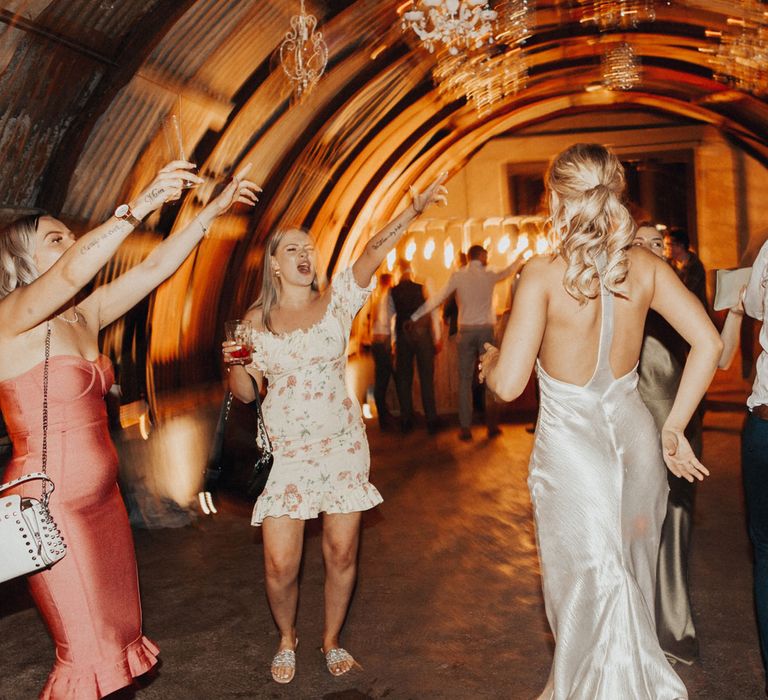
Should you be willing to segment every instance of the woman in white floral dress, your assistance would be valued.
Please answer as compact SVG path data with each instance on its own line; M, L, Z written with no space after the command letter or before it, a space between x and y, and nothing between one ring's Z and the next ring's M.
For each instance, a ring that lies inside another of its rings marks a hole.
M338 676L348 672L356 662L339 644L339 636L355 582L361 512L377 505L383 499L369 480L369 449L359 403L349 395L345 385L346 352L352 321L371 292L374 272L408 228L409 223L434 201L445 201L444 173L422 195L412 190L413 204L372 238L352 267L335 276L328 290L319 290L315 249L312 238L299 228L275 232L266 244L261 295L245 316L254 324L252 362L240 360L230 354L240 346L224 343L224 358L230 369L229 384L234 396L246 403L255 399L250 373L261 387L264 376L268 381L268 392L263 406L264 418L272 442L275 460L266 488L255 504L252 525L263 525L267 597L280 634L280 645L270 667L276 682L289 683L295 675L296 623L298 580L303 544L304 522L323 513L323 552L325 564L325 621L322 646L329 672Z

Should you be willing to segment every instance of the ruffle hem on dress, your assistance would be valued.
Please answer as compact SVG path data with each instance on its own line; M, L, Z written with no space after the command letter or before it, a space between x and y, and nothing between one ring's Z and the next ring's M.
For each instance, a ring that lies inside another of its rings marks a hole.
M374 484L367 482L342 491L315 491L304 494L299 498L281 493L272 495L264 494L257 499L254 509L251 524L258 527L266 517L278 517L287 516L293 519L306 520L318 518L320 512L333 513L349 513L369 510L384 501Z
M98 700L133 683L133 679L146 673L157 663L158 647L150 640L143 635L124 649L120 659L111 664L107 663L85 669L81 666L57 660L39 697L40 700Z

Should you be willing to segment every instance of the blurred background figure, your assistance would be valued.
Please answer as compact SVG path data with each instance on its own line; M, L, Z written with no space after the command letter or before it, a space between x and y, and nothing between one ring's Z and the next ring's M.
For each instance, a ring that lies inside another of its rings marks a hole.
M394 420L387 406L386 399L388 386L393 375L392 350L392 323L395 313L394 303L390 292L392 285L392 275L388 273L382 273L379 277L372 305L371 332L371 347L374 363L374 396L380 429L386 431L391 429L394 424Z
M426 295L424 285L414 282L412 268L408 262L401 260L398 265L401 279L390 291L395 313L396 342L395 349L395 370L397 391L400 408L400 425L402 433L407 433L414 429L413 390L414 360L417 366L422 403L428 432L436 433L440 426L436 410L434 379L434 358L442 346L442 323L437 313L414 323L409 322L414 311L424 302Z
M706 291L706 271L702 262L690 246L690 239L687 232L681 228L668 229L664 237L665 255L671 262L678 275L688 289L695 294L707 310L709 309Z
M453 273L448 282L441 290L411 314L411 319L415 322L436 309L455 293L458 306L458 337L459 407L460 438L463 442L472 440L471 430L473 407L472 384L475 376L478 360L485 343L494 343L496 318L493 306L493 294L495 285L513 274L520 268L522 261L518 258L502 270L492 271L487 268L488 253L481 245L472 245L467 252L468 264ZM500 433L497 422L497 414L492 396L486 395L485 405L488 436L493 437Z
M691 610L688 576L688 570L695 490L695 483L677 477L668 471L667 478L670 490L668 494L666 516L662 527L657 570L655 610L657 632L661 646L669 658L691 665L698 656L699 646ZM660 432L673 406L680 382L688 348L687 344L660 314L650 308L647 314L640 357L638 391ZM633 244L647 249L660 258L664 255L664 237L652 222L643 222L638 226ZM697 410L686 427L685 434L697 458L702 457L702 423L700 414Z

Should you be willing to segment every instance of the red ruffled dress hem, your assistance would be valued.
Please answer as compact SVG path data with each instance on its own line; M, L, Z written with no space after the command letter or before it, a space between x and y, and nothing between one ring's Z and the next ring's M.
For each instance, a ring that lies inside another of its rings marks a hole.
M143 635L124 649L120 658L112 663L105 661L97 666L93 665L87 669L57 660L44 688L39 696L39 700L98 700L114 692L132 684L133 680L149 671L157 663L158 647L150 640Z

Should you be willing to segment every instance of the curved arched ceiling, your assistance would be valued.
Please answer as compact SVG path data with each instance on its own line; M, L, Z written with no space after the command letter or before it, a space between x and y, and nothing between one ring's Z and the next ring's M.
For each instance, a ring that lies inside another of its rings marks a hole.
M402 37L396 0L306 0L307 9L317 15L329 49L329 66L316 90L303 103L293 104L275 52L299 6L299 0L57 0L1 1L0 82L3 207L10 210L40 205L76 221L91 222L108 217L116 203L138 192L160 162L165 147L160 120L179 110L188 147L210 183L147 223L147 232L102 275L103 281L135 261L161 234L181 225L209 198L215 185L245 161L253 162L252 177L264 185L264 196L252 216L237 213L227 217L174 278L157 292L148 311L150 382L161 388L215 375L215 331L224 316L245 307L254 296L261 241L276 225L311 225L329 268L348 258L355 246L404 204L408 184L423 185L442 170L455 171L490 139L572 112L630 108L665 113L683 121L712 125L764 163L768 163L768 104L713 80L705 30L723 30L735 4L724 0L657 0L657 19L630 32L601 33L583 20L587 3L570 0L537 2L535 30L525 46L529 70L528 86L481 117L463 100L452 101L440 95L430 80L434 57ZM628 40L643 62L641 85L627 92L586 89L600 83L600 57L608 44Z

